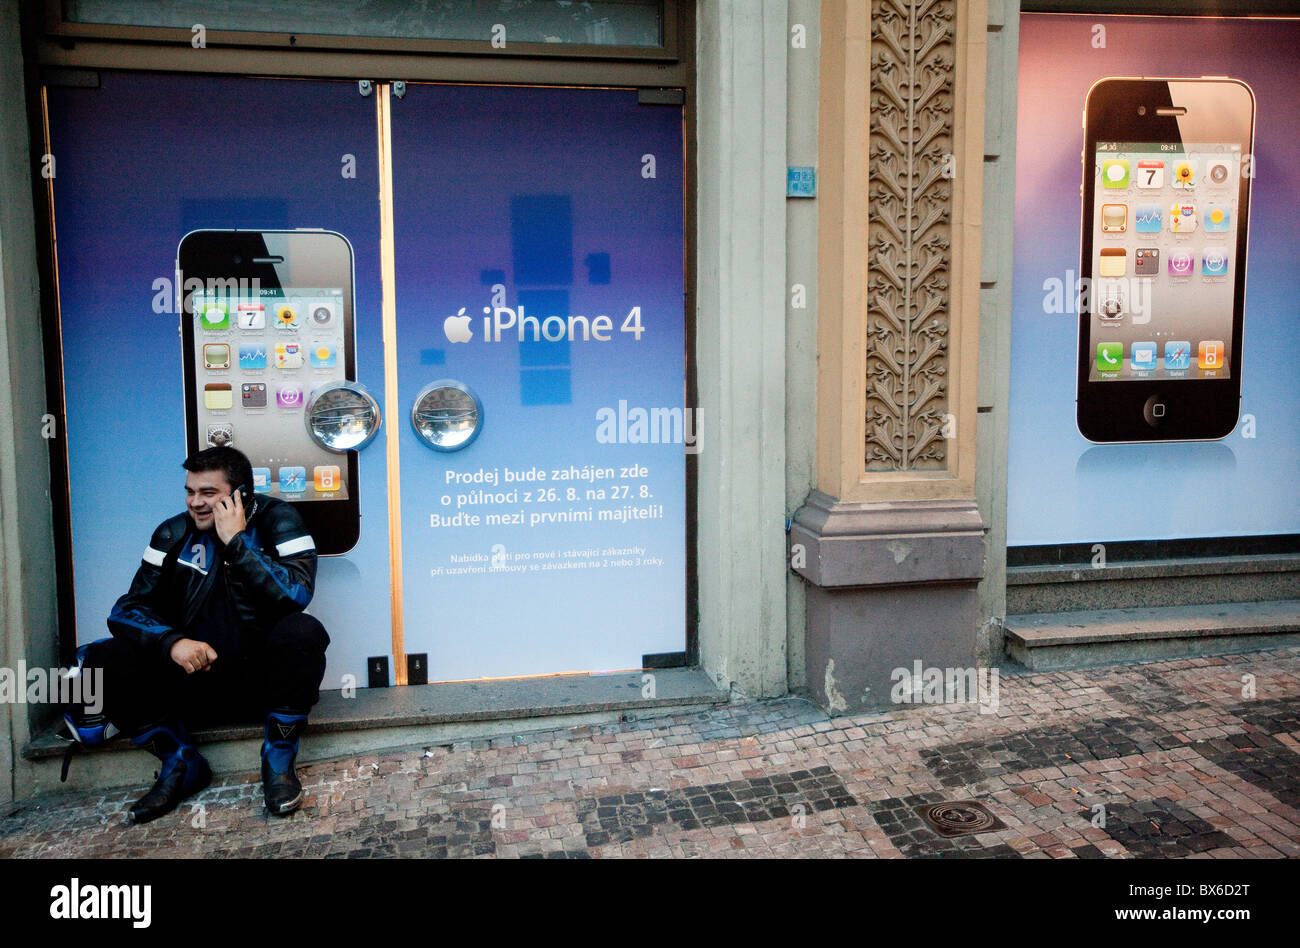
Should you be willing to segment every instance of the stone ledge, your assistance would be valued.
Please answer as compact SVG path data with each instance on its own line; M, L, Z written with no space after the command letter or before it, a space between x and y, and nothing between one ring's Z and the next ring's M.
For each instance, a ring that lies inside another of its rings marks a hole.
M887 586L926 583L978 582L984 575L984 526L974 500L865 503L844 503L815 490L794 516L788 540L794 571L814 585L822 587ZM804 561L793 554L796 544L804 546Z
M1227 603L1207 605L1134 608L1082 612L1026 614L1006 617L1007 636L1028 648L1043 646L1230 635L1300 632L1300 599L1257 603Z
M1287 555L1265 554L1141 561L1109 562L1104 566L1094 567L1088 563L1007 567L1007 585L1012 586L1078 582L1096 582L1114 579L1147 579L1185 576L1238 575L1300 571L1300 554Z
M1219 654L1300 645L1300 599L1280 601L1116 609L1086 612L1042 613L1006 617L1006 650L1011 659L1034 671L1050 671L1097 665Z
M384 732L415 727L428 727L431 738L448 725L495 725L498 733L508 731L510 722L564 715L586 715L634 710L656 712L660 709L723 704L729 700L729 694L719 691L706 673L698 668L655 669L655 697L642 698L642 671L461 682L357 690L354 698L344 698L340 691L324 692L312 713L306 733L309 737L367 731L382 739ZM198 745L261 739L263 732L258 724L242 724L194 730ZM58 758L65 752L68 743L57 734L63 729L61 724L38 735L22 749L27 760ZM119 739L93 753L135 750L126 739Z

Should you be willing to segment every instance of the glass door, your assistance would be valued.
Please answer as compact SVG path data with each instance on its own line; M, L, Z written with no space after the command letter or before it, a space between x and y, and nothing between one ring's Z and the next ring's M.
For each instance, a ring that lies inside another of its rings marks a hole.
M430 681L643 667L644 656L685 651L685 454L699 447L693 418L685 409L683 132L681 106L639 104L637 90L410 84L392 104L393 198L396 258L395 359L400 405L391 407L389 436L400 438L402 635L407 654L427 653Z
M202 328L196 343L198 391L212 390L201 437L246 448L260 427L277 420L299 441L303 428L302 403L276 404L278 389L308 391L323 380L343 377L350 346L358 380L382 394L384 368L380 318L378 171L375 98L359 95L357 82L278 80L100 71L95 87L46 87L45 92L55 230L77 641L81 644L104 636L111 604L128 588L155 526L185 508L183 460L187 451L183 353L176 293L178 246L194 231L323 229L341 234L353 248L354 337L346 340L330 318L345 315L327 295L338 287L297 287L317 302L296 326L256 328L238 318L239 290L215 292L232 305L227 319ZM332 635L324 688L340 688L347 673L365 685L367 657L388 655L391 647L387 473L384 452L367 450L358 457L359 539L344 555L320 557L315 599L309 607ZM308 460L305 479L282 482L280 475L303 461L251 457L270 474L254 479L258 490L298 500L328 495L332 483L318 481Z

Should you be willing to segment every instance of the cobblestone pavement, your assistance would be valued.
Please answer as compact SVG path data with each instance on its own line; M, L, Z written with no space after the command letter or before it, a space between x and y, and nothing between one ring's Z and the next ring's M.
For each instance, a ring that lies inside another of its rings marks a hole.
M124 824L126 809L145 788L50 795L21 802L0 816L0 857L547 857L763 857L1222 858L1300 856L1300 647L1258 653L1042 674L1001 674L995 714L971 704L897 705L888 712L831 719L802 698L736 703L710 711L388 752L312 764L300 770L308 796L302 811L284 820L266 816L255 777L217 782L174 814L141 828ZM984 831L950 837L933 830L920 813L938 806L958 828ZM952 804L974 800L985 812Z

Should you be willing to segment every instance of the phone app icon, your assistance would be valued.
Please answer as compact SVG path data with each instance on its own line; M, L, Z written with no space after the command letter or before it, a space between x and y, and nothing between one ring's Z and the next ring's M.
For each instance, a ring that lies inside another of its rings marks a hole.
M226 304L218 302L195 304L200 306L200 328L207 331L225 330L229 328L229 317Z
M1169 232L1176 234L1188 234L1195 231L1197 224L1196 204L1189 202L1174 202L1170 208Z
M1124 233L1127 229L1128 207L1124 204L1103 204L1102 211L1102 232L1107 233Z
M325 344L315 344L309 352L311 368L324 368L335 367L337 363L336 351L333 345Z
M1130 356L1132 368L1136 370L1153 370L1156 365L1156 344L1153 340L1143 342L1134 342L1131 347Z
M1165 166L1163 160L1138 160L1136 186L1143 189L1158 189L1163 187Z
M203 344L203 360L205 369L216 370L230 368L230 348L229 344Z
M280 467L278 473L279 485L282 493L300 493L306 491L306 467L298 466L296 467Z
M279 305L276 309L276 327L283 330L297 330L299 326L299 313L297 307L287 303Z
M1105 277L1123 277L1126 272L1126 259L1127 253L1125 249L1113 247L1105 247L1100 250L1100 276Z
M1134 275L1154 276L1159 274L1160 266L1160 256L1158 248L1139 248L1135 250L1134 265Z
M1209 162L1207 166L1205 178L1209 184L1216 187L1225 185L1231 180L1231 165L1227 160L1216 159Z
M1196 162L1188 159L1178 161L1174 164L1172 185L1176 188L1190 189L1195 186L1197 174Z
M296 385L282 385L277 390L277 406L284 408L296 408L301 404L302 392L301 388Z
M237 325L242 330L264 330L266 325L265 307L261 304L239 304L237 308Z
M267 406L267 387L265 383L245 383L241 384L242 403L244 408L261 408Z
M1194 254L1187 250L1174 250L1169 253L1168 262L1168 272L1171 276L1180 277L1191 277L1194 267Z
M206 409L215 411L232 409L233 405L233 391L230 383L209 383L204 386L204 405Z
M1102 178L1104 189L1123 189L1129 187L1130 173L1130 165L1128 159L1106 159L1102 165Z
M1201 271L1203 277L1219 277L1226 276L1228 271L1228 255L1226 250L1215 248L1203 250Z
M313 468L314 489L318 492L330 492L337 491L341 485L341 474L340 467L335 465L318 465Z
M1097 344L1096 364L1098 371L1107 372L1117 372L1122 368L1123 354L1123 344L1119 342L1106 342Z
M1201 341L1198 348L1198 366L1202 369L1221 369L1224 357L1224 343L1220 341Z
M267 365L266 347L260 343L240 344L239 349L239 369L265 369Z
M233 426L227 423L207 425L207 442L209 446L221 447L222 446L230 446L233 442Z
M282 342L276 344L272 351L276 368L286 370L301 368L303 364L303 357L301 344L296 342Z
M1190 368L1190 342L1186 341L1165 342L1164 355L1164 366L1166 370L1184 370Z
M269 493L271 490L271 472L269 468L263 467L252 467L253 487L255 493Z
M1135 230L1139 233L1159 233L1162 228L1162 211L1160 206L1156 204L1143 204L1137 206L1135 210Z
M1230 207L1223 204L1208 204L1205 209L1203 218L1204 229L1206 233L1222 233L1228 231L1231 221Z
M328 304L318 304L312 307L311 318L313 325L320 327L330 324L333 318L334 312L333 307Z

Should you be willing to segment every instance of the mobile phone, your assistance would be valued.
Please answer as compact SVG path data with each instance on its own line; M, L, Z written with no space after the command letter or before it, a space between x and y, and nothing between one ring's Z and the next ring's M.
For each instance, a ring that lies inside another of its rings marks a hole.
M1225 77L1179 78L1114 78L1099 79L1090 89L1085 103L1076 415L1079 432L1091 442L1141 442L1221 439L1234 431L1239 418L1250 185L1253 172L1254 93L1245 82Z
M251 485L247 483L241 483L235 487L230 496L233 502L235 495L238 494L247 518L251 518L256 510L256 495Z
M201 230L184 235L177 252L178 282L182 292L181 316L188 451L225 444L242 450L253 466L252 491L294 503L322 555L345 553L356 545L360 531L360 485L357 452L332 453L311 438L303 409L313 388L324 383L356 379L354 325L353 252L344 235L321 230Z

